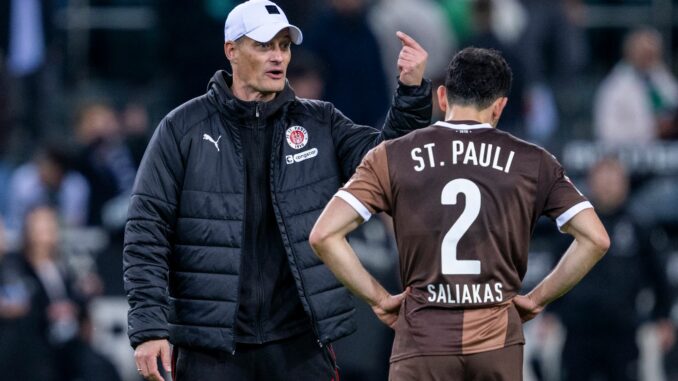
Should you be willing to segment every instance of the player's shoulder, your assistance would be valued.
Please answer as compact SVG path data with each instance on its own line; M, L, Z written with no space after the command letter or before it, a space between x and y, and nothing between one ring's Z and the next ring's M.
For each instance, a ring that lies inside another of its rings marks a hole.
M556 157L543 147L535 143L529 142L514 135L508 132L499 129L495 129L495 133L502 139L504 140L512 147L518 152L529 155L533 155L537 157L551 157L555 158Z
M392 139L385 141L380 144L389 149L393 147L404 145L409 145L415 141L419 141L422 138L427 136L433 133L436 129L436 125L430 125L423 128L417 129L397 138Z

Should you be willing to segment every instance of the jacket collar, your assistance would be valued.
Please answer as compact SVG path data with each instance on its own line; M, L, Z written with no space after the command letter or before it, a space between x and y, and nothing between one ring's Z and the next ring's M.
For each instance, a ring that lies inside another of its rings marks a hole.
M273 100L267 102L255 101L244 101L239 99L234 96L231 89L232 81L232 75L224 70L221 70L216 72L210 81L208 87L208 96L228 118L232 118L250 120L257 117L257 110L260 119L264 120L275 114L287 104L295 101L295 94L287 81L285 87Z

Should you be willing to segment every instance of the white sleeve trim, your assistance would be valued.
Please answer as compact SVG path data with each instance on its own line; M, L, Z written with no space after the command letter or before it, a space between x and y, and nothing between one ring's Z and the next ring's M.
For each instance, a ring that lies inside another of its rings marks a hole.
M362 202L355 197L355 196L348 192L343 190L339 190L334 196L341 198L357 211L366 223L370 219L372 215Z
M573 206L558 217L556 220L557 225L559 230L562 232L562 227L572 219L576 215L583 210L593 208L592 204L588 201L583 201Z

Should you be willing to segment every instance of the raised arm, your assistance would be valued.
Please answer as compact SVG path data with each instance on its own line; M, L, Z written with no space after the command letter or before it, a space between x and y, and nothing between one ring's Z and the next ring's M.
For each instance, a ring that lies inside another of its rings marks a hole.
M425 127L431 124L432 107L431 83L423 78L424 73L428 59L428 54L413 38L402 32L397 32L396 36L400 39L402 46L397 62L399 73L399 84L386 118L383 128L384 139L392 139L403 135L415 129Z
M552 272L545 277L535 288L526 295L519 295L514 298L514 302L524 322L532 319L544 309L546 305L565 294L582 279L603 256L609 247L610 240L605 229L594 210L589 208L580 212L560 229L574 236L574 240Z
M397 63L399 70L399 85L394 96L381 131L374 128L355 124L338 110L332 109L331 120L333 140L339 157L345 179L350 178L363 157L369 150L385 140L396 138L402 136L411 131L429 126L431 122L432 106L431 83L423 77L428 55L426 51L413 39L402 32L398 32L397 36L403 44Z

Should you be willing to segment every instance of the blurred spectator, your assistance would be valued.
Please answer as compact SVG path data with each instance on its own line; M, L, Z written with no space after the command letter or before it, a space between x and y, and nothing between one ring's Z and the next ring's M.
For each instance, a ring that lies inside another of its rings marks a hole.
M528 105L527 124L529 140L548 145L558 128L562 104L557 103L556 95L577 83L572 79L578 77L588 60L588 46L581 23L581 0L558 0L546 2L541 0L521 0L527 11L529 20L520 42L525 69L528 92Z
M64 150L55 146L49 146L38 150L33 160L17 168L11 178L9 186L7 226L10 230L19 231L22 227L24 218L28 211L38 205L50 205L58 211L59 220L67 226L81 226L86 222L90 189L84 177L77 172L70 169L70 160Z
M464 46L473 46L483 48L489 48L501 51L504 57L512 70L513 78L511 87L508 97L510 101L507 105L502 115L502 130L513 134L521 138L525 138L524 124L525 100L526 95L525 74L524 65L515 47L505 42L500 38L492 27L492 21L497 8L494 1L490 0L475 0L472 4L472 18L474 22L474 32L470 38L464 42Z
M562 360L566 380L580 381L595 380L620 381L638 379L638 348L636 342L637 329L646 317L639 313L639 294L647 284L653 289L655 301L650 319L654 321L663 351L670 349L675 339L674 327L668 318L671 302L664 266L650 243L646 227L637 226L634 217L625 210L629 186L628 175L620 163L611 159L603 159L590 170L588 179L591 201L595 206L602 221L610 233L612 244L602 266L595 267L588 276L554 307L567 331Z
M3 126L0 129L0 157L4 156L7 150L11 130L11 123L9 103L9 91L0 91L0 126ZM6 65L4 64L4 60L2 48L0 48L0 89L7 89L9 85L8 80L8 76L6 72Z
M52 55L52 43L57 35L52 21L55 2L48 0L5 0L0 3L0 66L3 66L8 80L2 91L9 101L8 118L9 123L3 126L3 135L8 135L11 127L22 126L19 132L35 140L43 135L41 131L49 121L46 114L47 106L47 86L45 86L45 70L47 62Z
M168 100L168 104L180 104L205 92L204 78L209 78L215 73L214 68L226 66L228 62L218 47L223 45L224 16L236 5L242 1L236 0L205 0L203 1L173 1L171 5L163 1L155 1L158 15L159 27L159 32L162 36L163 45L160 50L162 57L161 62L172 63L160 66L171 85L173 93Z
M4 329L3 323L7 319L11 320L25 315L28 310L28 306L26 298L27 294L27 290L21 282L20 276L15 261L11 258L7 258L8 243L4 226L0 219L0 343L4 343L5 334L8 334Z
M433 0L380 0L369 9L368 20L381 49L382 63L387 79L398 77L398 67L394 64L402 47L401 42L394 36L397 31L405 32L416 40L421 42L422 47L430 53L425 76L429 77L439 75L444 72L457 45L454 33L444 16L441 6ZM390 92L395 91L396 81L386 81L391 85Z
M131 191L136 173L136 167L134 159L129 149L125 144L123 132L114 109L106 103L94 102L83 106L77 114L75 130L76 139L80 146L77 163L78 169L86 178L91 189L91 194L89 201L87 223L91 225L99 225L103 222L102 216L106 203L118 196L127 197ZM141 120L137 121L127 120L131 122L142 125L148 121ZM138 115L133 118L144 118Z
M297 26L302 30L306 30L311 22L322 9L322 7L325 1L309 0L279 0L274 2L284 9L288 18L292 24ZM221 8L219 15L220 20L223 18L224 10Z
M315 55L305 50L295 50L293 53L294 59L290 61L287 72L287 78L297 97L309 99L322 99L324 94L325 86L324 74L322 70L322 64Z
M492 0L492 5L496 10L492 16L491 26L493 33L499 37L504 44L511 44L516 42L520 38L527 23L527 13L523 5L520 0ZM472 15L472 8L476 0L436 0L443 8L449 24L459 41L466 41L473 35L474 23Z
M12 172L9 165L4 159L1 148L0 149L0 218L6 216L8 211L9 185L10 180Z
M93 348L92 344L93 328L91 318L87 308L82 308L79 314L79 329L77 337L66 345L64 349L64 353L67 359L64 375L68 381L121 381L119 373L110 359L106 357Z
M133 101L126 104L121 114L121 118L125 144L129 149L131 155L134 162L134 167L138 168L149 140L151 131L150 127L148 110L144 104L140 102Z
M540 0L521 0L529 14L522 41L530 83L539 83L558 84L569 81L583 69L588 60L588 48L581 22L581 0L558 0L550 2L544 2Z
M636 144L650 142L658 138L671 136L673 128L672 124L678 103L678 82L662 61L662 37L654 28L645 27L632 31L625 39L623 49L623 58L606 78L601 85L596 98L594 113L595 132L598 139L605 142L615 144Z
M304 35L306 47L320 58L324 65L324 72L327 73L325 95L324 100L334 103L336 107L358 124L369 125L379 125L389 106L389 96L385 74L381 61L380 47L375 36L369 27L367 19L367 0L330 0L328 9L318 16L313 24ZM393 34L392 39L399 41Z
M24 231L24 246L19 257L14 257L22 285L26 292L27 312L23 315L4 321L4 327L12 336L6 337L1 347L0 359L3 363L3 380L12 381L55 381L61 379L63 361L59 357L58 348L73 338L77 332L77 305L71 301L69 286L63 268L57 258L57 247L59 236L56 211L47 207L37 207L29 212L26 218ZM18 350L22 348L30 348L30 350Z

